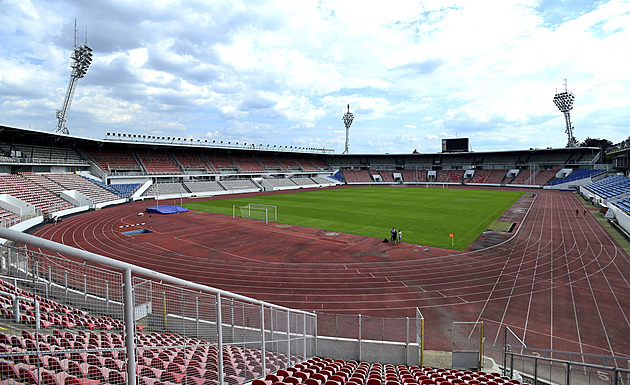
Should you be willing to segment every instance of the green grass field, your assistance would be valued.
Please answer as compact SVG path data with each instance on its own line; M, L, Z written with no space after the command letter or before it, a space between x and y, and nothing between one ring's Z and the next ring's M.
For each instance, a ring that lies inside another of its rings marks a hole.
M485 230L488 224L494 221L523 194L519 191L423 188L376 187L349 187L349 188L321 190L189 203L184 205L187 209L232 215L233 205L242 206L252 203L274 205L278 207L278 222L288 224L379 238L388 238L392 227L403 230L403 242L459 250L463 250ZM454 234L452 246L449 234ZM237 208L237 215L241 212Z

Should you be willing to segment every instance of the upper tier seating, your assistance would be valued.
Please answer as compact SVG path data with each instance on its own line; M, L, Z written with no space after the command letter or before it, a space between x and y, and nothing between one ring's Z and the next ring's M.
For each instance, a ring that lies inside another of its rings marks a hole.
M277 160L277 162L282 165L284 169L291 171L297 170L301 170L301 168L299 164L295 162L292 158L284 157L283 158L279 157L275 159Z
M213 173L215 172L209 164L205 161L200 153L192 152L174 152L173 155L175 159L179 165L185 173Z
M257 155L256 158L264 168L268 171L285 171L285 170L282 165L277 162L272 156L268 155Z
M138 152L138 156L147 172L150 174L181 174L181 172L169 154L163 153L156 153L146 154L143 152Z
M79 153L73 149L69 148L58 148L49 146L45 146L18 144L12 145L7 143L3 143L0 147L1 153L9 159L6 160L15 159L26 159L32 162L67 164L83 164L88 165L87 161L83 159Z
M136 160L131 151L119 150L118 151L110 150L108 151L86 151L86 154L102 169L106 172L111 174L118 173L141 173L142 169Z
M239 167L240 171L248 173L261 173L265 171L263 167L259 164L257 160L251 155L245 155L233 156L231 157L234 163Z
M319 170L309 159L303 158L294 158L295 162L305 171L317 171Z
M213 169L219 172L227 172L225 173L234 172L238 172L238 167L234 163L227 155L218 153L214 153L210 154L205 154L205 160L211 165Z
M309 160L311 161L311 163L320 170L327 171L331 170L331 168L321 159L317 158L313 158Z

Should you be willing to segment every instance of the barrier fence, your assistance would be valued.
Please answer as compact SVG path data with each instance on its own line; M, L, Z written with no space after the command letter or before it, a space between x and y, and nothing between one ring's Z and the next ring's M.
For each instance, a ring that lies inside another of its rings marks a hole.
M509 327L505 326L504 344L503 374L511 378L522 377L524 381L534 384L544 384L585 385L618 385L630 383L630 358L574 352L529 348Z
M396 318L376 317L357 314L341 314L317 313L317 332L320 342L325 336L339 340L344 340L346 347L345 354L342 347L338 350L330 350L335 352L335 356L360 361L405 363L407 365L415 365L422 364L424 340L424 319L419 309L415 308L415 317L402 317ZM321 347L318 351L328 351ZM344 345L338 341L339 345Z
M139 383L150 384L156 381L189 384L205 382L234 385L252 380L303 361L316 355L316 340L317 318L315 314L286 308L179 279L8 229L0 229L0 237L60 254L32 252L23 247L5 246L0 247L1 256L0 299L3 329L0 333L0 373L10 381L25 382L68 383L67 379L89 379L112 383Z

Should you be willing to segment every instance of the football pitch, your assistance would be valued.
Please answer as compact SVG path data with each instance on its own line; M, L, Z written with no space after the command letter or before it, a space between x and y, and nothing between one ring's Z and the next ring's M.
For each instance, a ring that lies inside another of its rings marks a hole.
M384 187L353 187L334 189L318 190L230 199L221 199L183 204L187 209L231 215L236 204L236 216L240 215L239 207L251 203L277 206L278 218L277 222L287 224L378 238L389 238L391 228L402 229L403 235L403 242L459 250L463 250L522 195L521 191L426 188Z

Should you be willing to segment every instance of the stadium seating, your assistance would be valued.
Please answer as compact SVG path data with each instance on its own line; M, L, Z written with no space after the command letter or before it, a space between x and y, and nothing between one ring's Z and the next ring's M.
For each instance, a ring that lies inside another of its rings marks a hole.
M142 184L140 183L119 183L115 184L111 184L110 187L114 189L117 193L119 195L126 198L131 196Z
M174 174L181 174L180 170L174 161L168 153L145 153L142 151L137 153L138 157L145 169L148 174L154 175L167 174L165 175Z
M7 160L17 159L28 160L37 163L48 163L72 165L88 165L89 163L75 150L71 148L59 148L52 146L42 146L30 144L14 144L3 143L0 150Z
M116 174L136 174L144 172L131 151L127 150L111 150L91 151L85 151L85 152L93 162L99 166L102 170L109 174L115 175Z
M283 166L276 161L276 159L269 155L265 154L259 154L261 155L256 155L256 158L264 168L264 169L268 171L272 171L281 172L286 171Z
M301 170L301 168L299 164L293 159L288 157L277 157L276 159L279 164L285 169L291 171Z
M206 162L201 154L197 152L193 151L185 152L187 151L178 151L172 153L174 158L176 162L183 171L188 174L197 173L213 173L215 172L210 165Z
M621 195L630 193L630 178L622 176L614 175L603 179L585 186L586 189L599 196L605 199L613 198Z
M235 192L238 191L260 191L259 187L254 184L250 179L237 179L233 180L222 180L218 183L226 190Z
M253 155L249 154L247 155L243 154L239 156L232 156L232 159L241 171L247 173L261 173L265 171L261 164L258 163L256 159L254 159Z
M490 172L483 183L488 184L501 184L506 177L508 170L506 169L496 169L494 170L490 170Z
M74 207L69 203L54 195L50 192L30 181L20 175L10 174L0 175L0 191L22 200L33 205L38 209L45 213L53 212Z
M182 183L176 182L159 182L161 183L156 183L150 186L142 195L143 196L169 195L188 194L189 192Z
M603 170L593 169L578 168L565 178L557 178L550 182L550 185L557 185L572 182L594 177L604 172Z
M378 172L381 177L383 182L393 183L394 181L392 172L394 171L390 170L380 170Z
M481 169L483 170L476 170L473 176L469 181L469 183L484 183L487 179L491 172L491 170Z
M409 183L423 183L427 181L426 176L426 170L422 169L416 169L412 170L406 169L401 171L402 177L403 177L403 181Z
M183 183L191 193L214 192L218 192L225 191L224 187L216 181L187 181Z
M318 167L316 167L314 163L312 163L309 159L296 157L297 158L294 158L295 162L299 165L302 170L307 171L319 171Z
M212 167L212 168L220 173L239 172L238 168L230 158L225 154L215 152L211 154L204 154L204 158Z
M66 190L75 190L80 192L98 204L119 199L117 195L105 188L94 183L91 179L87 179L78 175L70 173L51 173L44 176L49 179L59 184Z
M628 198L624 198L614 202L615 205L625 211L625 212L630 213L630 197Z
M296 183L294 183L292 178L264 178L265 181L275 188L295 188L297 187Z

